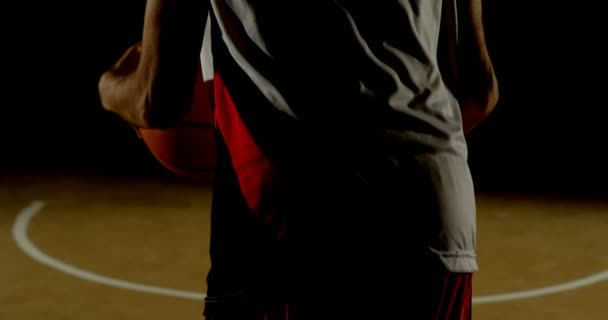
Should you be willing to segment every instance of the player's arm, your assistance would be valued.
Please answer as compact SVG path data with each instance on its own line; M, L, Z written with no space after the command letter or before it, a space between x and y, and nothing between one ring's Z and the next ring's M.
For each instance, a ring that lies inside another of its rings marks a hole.
M107 110L115 113L132 125L144 128L161 128L173 126L185 115L191 105L197 70L202 45L205 22L208 11L209 2L205 0L148 0L146 5L143 30L142 41L128 49L115 65L101 76L98 87L102 105Z
M465 133L469 132L489 115L497 104L499 94L496 76L486 43L482 15L482 0L457 0L458 25L457 66L458 72L457 97L461 106Z

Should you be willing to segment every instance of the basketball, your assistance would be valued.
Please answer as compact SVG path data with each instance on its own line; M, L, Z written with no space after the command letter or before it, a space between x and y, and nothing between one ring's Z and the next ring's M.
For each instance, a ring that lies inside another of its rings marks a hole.
M203 79L202 70L199 65L196 84L193 95L193 102L190 110L176 127L167 129L139 129L139 135L155 159L163 166L178 176L199 180L208 180L212 178L212 173L215 166L215 149L211 113L211 102L207 87Z

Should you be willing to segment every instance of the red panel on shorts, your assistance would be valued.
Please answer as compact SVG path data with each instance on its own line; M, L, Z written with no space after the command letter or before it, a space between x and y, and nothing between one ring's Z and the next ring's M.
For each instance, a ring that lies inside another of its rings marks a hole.
M261 213L262 205L271 191L273 185L277 175L276 170L265 155L260 149L251 135L240 115L225 85L220 76L216 73L214 76L214 90L215 100L214 117L216 125L221 133L228 148L232 163L234 169L238 178L240 188L249 207L255 214L264 215L270 214L270 212Z
M437 288L441 295L439 298L436 308L437 312L435 318L437 320L471 320L472 282L472 273L447 273L442 280L439 288Z

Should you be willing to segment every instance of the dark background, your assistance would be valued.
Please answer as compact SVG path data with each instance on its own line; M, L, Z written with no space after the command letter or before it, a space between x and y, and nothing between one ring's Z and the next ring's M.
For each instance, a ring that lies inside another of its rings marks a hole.
M606 144L605 119L607 103L605 38L608 25L597 1L574 6L569 2L537 1L533 3L514 1L485 1L486 35L500 84L500 101L494 113L469 139L471 168L479 191L608 195L608 156L604 151ZM0 170L74 171L123 175L167 175L129 128L117 118L103 111L98 100L96 84L100 74L114 62L127 47L140 38L145 0L108 0L55 3L27 3L6 10L7 19L3 19L2 74L3 79Z

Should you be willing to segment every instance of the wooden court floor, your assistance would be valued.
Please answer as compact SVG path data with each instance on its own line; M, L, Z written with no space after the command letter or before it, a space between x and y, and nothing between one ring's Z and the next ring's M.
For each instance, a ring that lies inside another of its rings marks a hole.
M202 301L209 262L207 257L209 225L210 186L176 181L73 175L24 173L16 174L0 173L0 320L66 320L70 319L119 320L201 319ZM478 250L480 270L474 277L474 297L473 318L477 320L537 319L544 320L608 320L608 199L558 198L496 194L479 194L478 199Z

